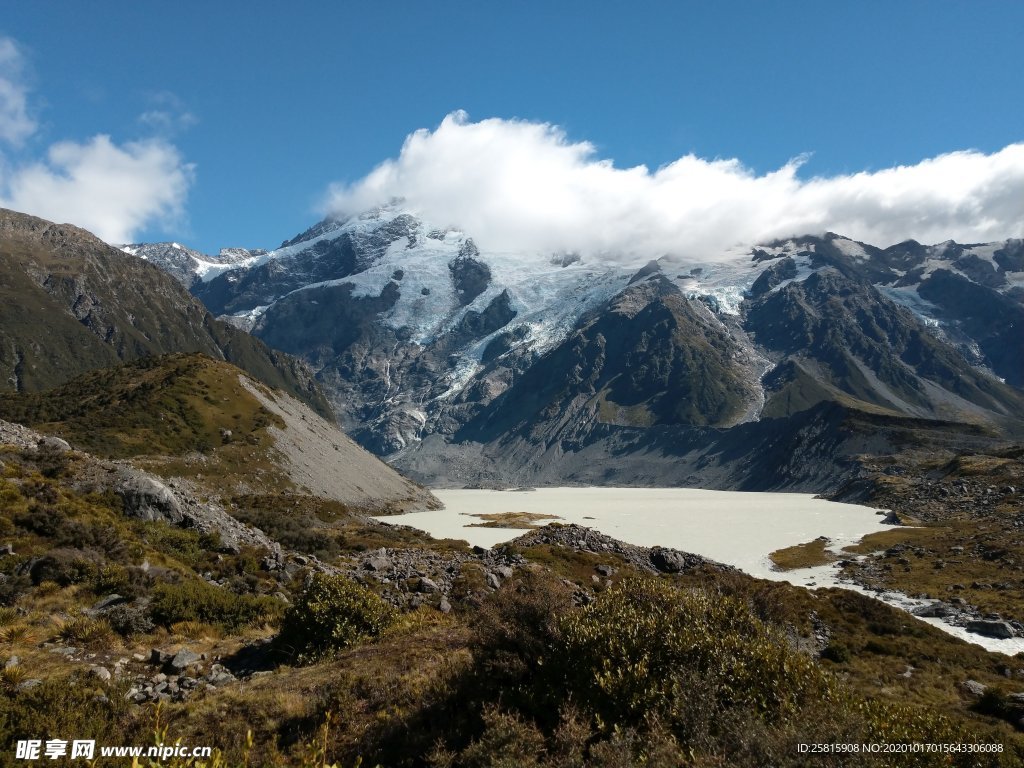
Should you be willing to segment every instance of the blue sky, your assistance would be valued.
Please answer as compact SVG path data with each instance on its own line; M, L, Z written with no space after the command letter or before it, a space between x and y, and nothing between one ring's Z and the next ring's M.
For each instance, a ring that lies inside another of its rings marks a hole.
M138 240L175 239L212 253L222 246L271 247L310 225L339 194L349 203L370 197L351 193L378 163L398 156L406 136L419 129L435 130L454 110L465 110L469 124L493 118L558 125L557 144L591 143L587 162L610 159L618 169L644 164L652 171L690 153L706 160L737 158L753 175L771 173L805 152L812 156L794 173L802 179L876 171L970 148L989 155L1024 140L1024 116L1019 35L1024 26L1024 4L1009 2L718 3L492 2L185 2L172 3L116 2L8 3L0 22L0 35L13 46L0 73L24 107L10 107L6 141L0 121L0 200L23 202L54 218L63 211ZM123 174L81 191L56 183L69 174L101 174L112 165ZM140 168L146 178L126 178Z

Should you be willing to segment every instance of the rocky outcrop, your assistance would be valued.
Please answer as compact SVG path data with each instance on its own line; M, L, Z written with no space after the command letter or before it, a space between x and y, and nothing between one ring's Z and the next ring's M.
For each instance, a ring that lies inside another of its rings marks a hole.
M548 545L597 554L616 555L638 571L653 573L681 573L698 571L705 568L720 571L739 572L735 568L698 555L662 547L646 548L619 541L596 530L575 524L553 524L539 528L513 540L511 545L521 548L542 545ZM610 575L611 565L598 566L600 575Z

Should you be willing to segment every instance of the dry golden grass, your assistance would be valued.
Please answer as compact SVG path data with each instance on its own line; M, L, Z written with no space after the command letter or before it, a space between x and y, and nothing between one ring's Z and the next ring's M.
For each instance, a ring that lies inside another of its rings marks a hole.
M815 540L774 551L769 556L776 570L783 571L827 565L839 559L838 555L828 549L829 539L820 537Z
M503 512L499 513L488 513L474 514L470 515L485 522L471 524L469 527L478 527L524 529L534 529L545 525L548 521L561 519L560 516L526 512Z

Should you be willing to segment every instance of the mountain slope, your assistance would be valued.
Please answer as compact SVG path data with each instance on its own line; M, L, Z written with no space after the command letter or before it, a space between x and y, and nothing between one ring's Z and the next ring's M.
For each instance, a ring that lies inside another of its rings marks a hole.
M455 435L456 440L474 439L486 442L510 434L530 435L538 439L580 439L598 424L646 427L661 425L700 426L727 426L738 422L752 399L755 375L738 363L743 352L703 304L689 301L657 271L628 287L585 319L569 338L542 357Z
M299 493L332 500L355 509L379 511L437 504L431 495L352 442L340 430L293 397L253 381L235 366L198 354L178 354L144 359L82 375L59 387L42 392L0 395L0 418L60 436L78 448L104 458L128 458L160 475L187 479L211 495Z
M142 357L172 352L199 352L236 363L265 383L291 392L325 413L330 411L303 365L215 318L178 283L156 267L103 243L87 231L0 209L0 388L18 391L36 391L65 382L79 373Z
M976 245L902 243L884 250L835 235L796 238L694 260L664 255L646 265L625 263L614 255L513 253L479 249L467 232L431 225L396 204L345 220L326 220L255 260L196 282L193 290L226 319L310 364L344 426L361 444L430 482L601 482L613 477L641 483L718 483L717 487L819 483L845 475L843 460L822 455L770 478L759 454L773 430L803 445L801 435L826 434L828 405L889 419L934 419L938 425L964 421L988 430L1020 431L1024 264L1020 241ZM658 469L623 474L620 468L651 452ZM731 461L709 480L696 471Z
M771 394L765 408L766 415L783 416L802 406L790 391L793 386L805 387L808 379L816 385L819 395L808 400L845 398L851 404L877 407L891 414L968 421L1001 416L1019 418L1024 412L1024 394L975 369L952 347L934 336L910 311L896 305L868 283L845 276L834 269L822 269L801 282L794 282L746 303L745 326L759 344L783 359L767 380Z

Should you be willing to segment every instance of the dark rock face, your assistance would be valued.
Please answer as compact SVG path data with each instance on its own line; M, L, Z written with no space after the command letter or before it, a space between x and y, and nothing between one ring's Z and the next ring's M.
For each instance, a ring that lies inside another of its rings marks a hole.
M404 214L384 223L370 232L347 232L336 238L322 237L339 228L341 222L327 220L286 243L283 247L299 247L308 242L284 267L280 260L272 260L252 269L224 273L211 281L193 286L194 293L216 314L229 314L259 306L265 306L298 289L324 281L341 279L362 271L379 259L392 245L402 238L414 238L416 220Z
M798 273L796 263L792 258L787 256L779 260L767 269L756 279L751 288L750 295L756 298L768 292L779 285L785 280L796 278Z
M940 307L949 319L954 329L977 344L983 355L982 361L1011 385L1024 386L1024 354L1020 353L1024 345L1024 304L1000 293L985 284L975 283L950 271L939 269L921 283L918 292L923 298Z
M312 288L297 292L274 304L255 326L253 332L271 346L293 354L315 359L318 355L343 352L366 334L373 334L372 321L375 316L393 306L399 295L398 283L390 281L378 297L352 297L352 285L344 284Z
M466 306L474 301L487 287L491 280L491 273L489 267L478 259L479 252L472 240L467 240L456 259L449 263L449 267L460 305Z
M511 298L507 290L504 290L490 302L483 311L468 310L452 333L451 345L458 347L473 339L482 338L488 336L504 327L516 317L517 311L511 307Z

